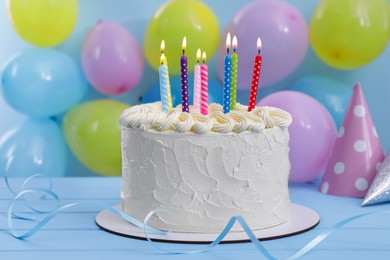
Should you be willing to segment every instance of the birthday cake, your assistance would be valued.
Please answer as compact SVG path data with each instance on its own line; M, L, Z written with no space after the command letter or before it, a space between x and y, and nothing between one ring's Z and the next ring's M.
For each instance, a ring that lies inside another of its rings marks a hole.
M238 104L236 109L224 115L221 105L211 103L208 115L202 115L190 106L190 113L183 112L180 105L166 113L162 111L161 101L132 107L125 110L120 117L122 150L122 185L121 198L123 211L141 222L152 210L163 209L167 211L157 211L147 224L156 228L176 232L209 233L220 232L233 215L242 215L253 230L265 228L281 224L290 219L290 202L288 188L288 178L290 170L288 138L288 127L292 120L290 114L283 110L271 107L257 107L249 113L246 106ZM234 225L233 230L241 230L239 225Z

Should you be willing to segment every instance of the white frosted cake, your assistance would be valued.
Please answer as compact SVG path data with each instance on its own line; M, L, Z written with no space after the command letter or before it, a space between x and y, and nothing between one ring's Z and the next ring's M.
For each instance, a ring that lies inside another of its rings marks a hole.
M190 107L190 113L182 113L180 105L167 113L162 112L161 102L133 106L124 111L120 117L122 145L122 176L123 182L121 196L123 211L142 222L147 214L156 209L165 209L172 214L157 212L147 224L159 229L180 232L215 233L221 231L233 215L242 215L253 230L274 226L288 221L290 217L290 202L288 188L288 178L290 170L288 138L288 127L292 120L290 114L283 110L271 107L259 107L247 113L247 107L238 104L236 110L224 115L221 104L210 104L208 116L204 116ZM242 230L236 224L233 230Z

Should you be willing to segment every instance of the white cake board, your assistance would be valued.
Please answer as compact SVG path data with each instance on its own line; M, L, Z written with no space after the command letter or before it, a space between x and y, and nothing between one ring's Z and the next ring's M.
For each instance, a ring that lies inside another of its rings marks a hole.
M316 211L298 204L292 204L291 209L291 220L280 225L268 228L252 231L259 240L265 240L276 239L299 234L307 231L315 227L320 222L320 216ZM137 239L146 240L143 229L135 226L111 212L105 209L96 216L96 224L102 229L108 232L118 235ZM171 232L166 236L149 234L149 237L155 241L163 242L182 243L198 243L196 244L211 243L219 234L182 233L176 232ZM240 232L231 232L223 239L222 243L230 243L249 242L250 240L244 231ZM121 211L121 206L116 204L115 208Z

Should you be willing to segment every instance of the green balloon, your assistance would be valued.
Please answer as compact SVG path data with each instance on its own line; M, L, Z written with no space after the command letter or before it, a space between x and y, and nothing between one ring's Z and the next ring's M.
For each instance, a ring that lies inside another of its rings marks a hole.
M390 27L389 5L387 0L322 0L317 7L312 17L310 27L310 38L313 48L316 53L325 63L336 68L343 69L355 69L367 64L379 56L387 45L389 39Z
M63 120L63 132L68 143L72 151L79 160L86 166L99 174L111 176L121 176L121 156L120 127L118 120L119 116L129 105L117 101L109 100L98 100L80 104L68 111Z
M158 70L160 63L160 57L161 53L160 48L161 41L164 40L166 45L164 53L169 65L169 73L176 75L180 74L180 59L182 55L182 41L185 35L187 39L186 53L188 60L188 70L192 71L196 62L196 52L198 48L205 52L210 59L215 53L219 46L220 31L218 21L212 10L202 2L197 0L171 0L162 5L155 13L149 23L145 32L144 41L144 51L146 59L152 68Z

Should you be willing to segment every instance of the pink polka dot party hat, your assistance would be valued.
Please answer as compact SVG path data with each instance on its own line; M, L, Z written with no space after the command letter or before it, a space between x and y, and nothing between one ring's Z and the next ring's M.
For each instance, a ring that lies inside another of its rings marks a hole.
M354 88L352 97L340 128L331 158L330 158L326 167L325 172L319 187L321 192L323 193L341 196L363 198L366 194L368 189L378 170L384 158L383 151L365 99L360 85L358 82Z

